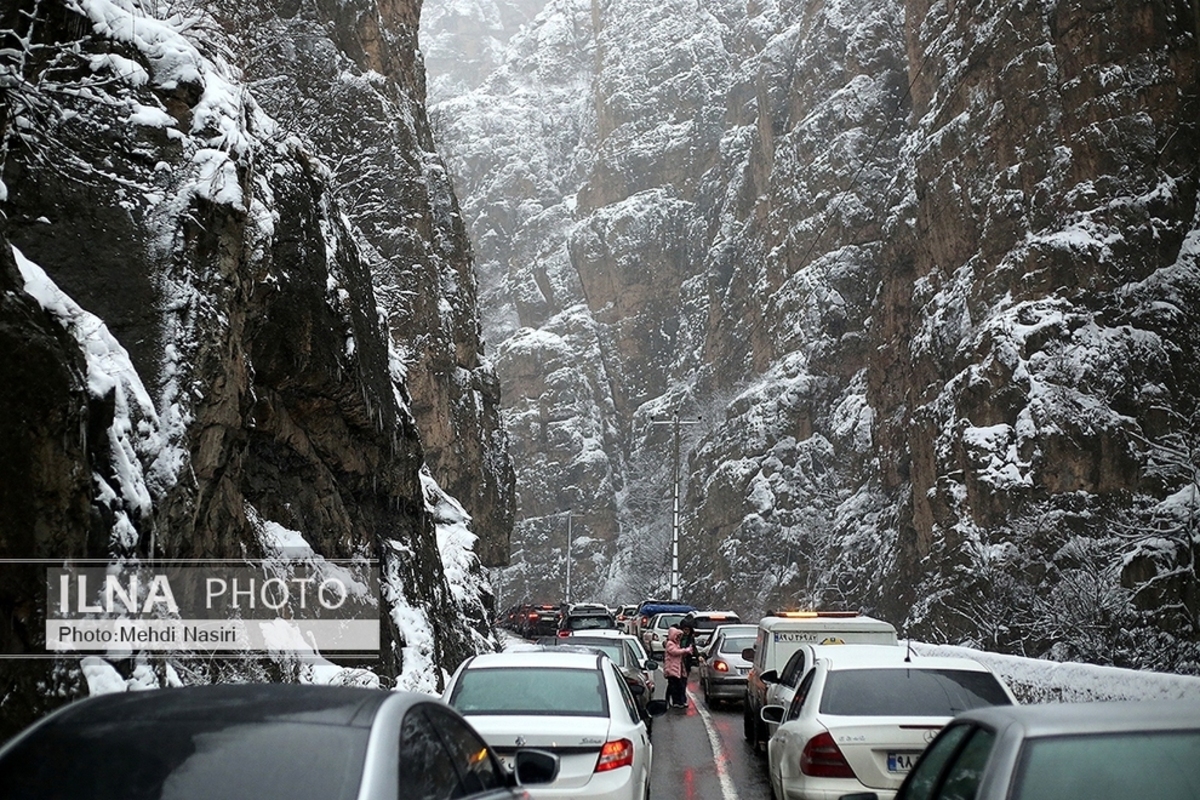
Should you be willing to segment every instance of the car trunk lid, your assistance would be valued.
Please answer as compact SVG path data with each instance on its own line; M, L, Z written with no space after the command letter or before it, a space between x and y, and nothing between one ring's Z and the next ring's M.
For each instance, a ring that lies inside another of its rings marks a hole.
M915 717L911 718L882 718L868 722L858 718L844 725L833 718L823 720L841 751L860 782L869 788L893 790L898 787L922 751L948 721L949 717Z
M601 749L608 739L609 721L607 717L516 715L469 715L469 721L510 768L514 754L519 748L537 748L559 755L560 763L559 776L552 785L556 788L578 788L586 785L594 772Z

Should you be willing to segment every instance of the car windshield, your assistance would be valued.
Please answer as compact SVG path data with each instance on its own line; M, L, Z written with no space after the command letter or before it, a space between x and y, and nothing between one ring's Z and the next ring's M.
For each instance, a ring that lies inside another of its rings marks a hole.
M1176 732L1155 731L1032 739L1023 747L1015 778L1014 800L1090 800L1101 797L1136 797L1148 800L1194 800L1200 796L1200 731Z
M49 725L21 742L4 760L0 781L5 798L87 797L96 800L192 800L203 797L252 797L258 799L354 798L358 796L369 730L362 728L281 722L232 725L211 719L173 719L153 722L119 721L103 724Z
M464 714L609 716L607 697L601 672L596 669L551 668L526 666L467 669L461 675L448 702Z
M1010 700L995 676L988 672L964 670L938 669L891 668L836 670L828 673L819 711L823 714L857 716L952 716L962 711L978 707L1011 704Z
M754 646L756 636L750 635L749 636L727 637L723 638L719 648L719 652L727 654L740 654L743 650Z

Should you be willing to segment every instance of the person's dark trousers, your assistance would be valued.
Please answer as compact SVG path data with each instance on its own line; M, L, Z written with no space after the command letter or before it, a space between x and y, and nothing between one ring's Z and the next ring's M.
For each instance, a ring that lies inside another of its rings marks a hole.
M682 677L667 676L667 684L666 699L670 705L686 706L687 702L686 693L687 679Z

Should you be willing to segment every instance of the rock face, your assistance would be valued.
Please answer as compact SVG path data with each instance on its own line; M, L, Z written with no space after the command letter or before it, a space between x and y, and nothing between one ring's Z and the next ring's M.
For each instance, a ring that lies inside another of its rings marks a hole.
M424 119L422 67L415 53L417 3L250 4L212 4L200 18L159 20L123 3L85 2L74 5L19 3L0 19L7 45L26 37L32 44L8 75L3 172L5 227L0 238L0 330L5 338L0 444L5 455L0 504L0 553L7 557L254 558L271 550L269 530L299 534L320 557L378 557L384 573L384 651L372 670L397 685L434 690L444 670L488 643L487 592L456 493L499 559L506 555L512 508L511 468L497 419L497 381L482 354L469 245ZM44 588L3 586L0 650L36 651ZM21 727L37 710L14 708L38 680L72 683L70 664L10 670L0 691L6 726Z
M220 14L230 36L255 48L243 56L247 86L268 113L288 130L299 131L330 171L328 179L365 246L362 255L393 345L403 361L405 381L428 465L441 486L464 504L480 537L478 553L485 565L507 563L514 502L512 469L498 416L499 382L483 352L470 245L448 177L432 143L424 105L424 73L415 53L418 3L321 3L290 10L265 3L226 3Z
M654 425L676 413L703 421L684 429L683 595L694 602L753 613L783 605L849 606L882 615L912 635L1033 654L1195 670L1199 635L1197 543L1197 241L1197 19L1188 3L967 4L938 2L671 2L550 0L529 26L509 30L506 55L486 77L466 58L446 77L432 77L431 111L477 248L485 331L495 341L520 489L513 561L501 592L513 601L561 596L565 509L586 509L584 542L572 546L574 591L615 602L665 592L670 516L670 425ZM439 30L435 11L421 38L440 53L463 39L464 24Z

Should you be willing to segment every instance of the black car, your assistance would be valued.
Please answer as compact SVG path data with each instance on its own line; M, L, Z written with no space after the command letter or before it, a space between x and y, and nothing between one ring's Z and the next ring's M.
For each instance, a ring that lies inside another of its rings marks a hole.
M526 638L534 639L540 636L553 635L557 631L561 614L558 606L551 604L527 605L524 617L517 631Z
M517 750L513 774L507 771L485 742L459 713L432 695L356 688L286 684L238 684L188 687L104 695L71 703L30 727L0 749L0 794L7 800L82 797L98 800L249 798L256 800L353 800L360 797L523 797L522 784L553 782L558 772L558 758L542 750Z

